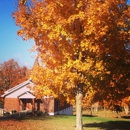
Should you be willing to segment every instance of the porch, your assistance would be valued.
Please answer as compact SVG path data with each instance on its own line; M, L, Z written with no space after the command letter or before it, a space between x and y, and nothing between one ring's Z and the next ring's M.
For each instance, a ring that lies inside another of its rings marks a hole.
M19 105L19 111L31 110L32 112L35 111L35 97L32 93L28 92L26 92L24 93L19 96L18 95Z

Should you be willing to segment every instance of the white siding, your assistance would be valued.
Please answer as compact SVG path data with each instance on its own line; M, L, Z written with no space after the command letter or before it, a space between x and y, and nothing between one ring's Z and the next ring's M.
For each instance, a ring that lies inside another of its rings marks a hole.
M31 94L27 92L22 95L18 97L20 98L18 99L32 99L36 97Z
M31 90L27 87L31 85L32 84L25 84L27 85L23 86L20 88L14 91L5 97L8 98L16 98L25 92L29 91Z
M56 114L63 115L73 115L73 107L71 106L69 107L64 109L58 112L52 113L47 113L50 115L58 115Z

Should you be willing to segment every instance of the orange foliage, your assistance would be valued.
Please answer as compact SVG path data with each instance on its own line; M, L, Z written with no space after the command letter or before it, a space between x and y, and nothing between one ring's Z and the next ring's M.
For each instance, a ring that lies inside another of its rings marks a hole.
M10 59L10 60L0 64L0 94L1 94L8 89L9 89L20 83L24 81L28 78L29 74L29 72L26 66L19 66L18 61L17 63L14 59Z
M21 130L25 130L23 129L31 130L35 130L33 129L38 130L37 126L33 125L35 124L30 122L32 121L29 122L25 121L27 122L24 121L20 122L22 121L14 120L4 120L6 121L2 121L0 122L1 130L9 129L10 130L16 130L14 129Z
M122 84L118 82L120 87L116 86L116 79L113 84L114 74L119 81L125 73L118 70L114 71L114 67L118 67L121 71L123 67L117 65L117 60L120 64L120 60L125 64L129 63L130 59L129 47L130 33L129 35L130 21L130 7L127 5L126 0L75 0L58 0L54 1L50 0L42 1L44 0L32 0L30 6L27 2L23 4L19 3L16 12L13 13L13 16L16 22L16 25L20 26L20 30L18 31L18 35L25 39L34 39L36 46L36 51L38 51L39 65L33 70L32 78L36 84L35 93L38 97L45 95L52 95L57 98L64 99L73 104L75 100L75 96L80 94L81 97L76 99L81 99L89 90L91 88L97 92L102 92L101 98L105 96L107 89L110 93L107 96L111 97L114 93L120 93L120 90L122 90ZM124 88L126 93L127 85L123 82L126 86ZM114 89L112 87L114 84Z

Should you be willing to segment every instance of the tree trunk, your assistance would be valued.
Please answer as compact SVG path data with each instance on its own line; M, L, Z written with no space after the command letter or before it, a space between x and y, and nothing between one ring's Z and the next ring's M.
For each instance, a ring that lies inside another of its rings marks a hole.
M120 118L121 118L120 112L119 111L115 112L117 113L117 117Z
M80 86L76 96L76 126L75 130L83 130L82 121L82 97L83 99L82 89L81 88L83 87Z
M93 109L91 105L90 110L90 115L92 116Z
M126 106L124 106L124 109L127 116L129 112L129 108L128 105Z

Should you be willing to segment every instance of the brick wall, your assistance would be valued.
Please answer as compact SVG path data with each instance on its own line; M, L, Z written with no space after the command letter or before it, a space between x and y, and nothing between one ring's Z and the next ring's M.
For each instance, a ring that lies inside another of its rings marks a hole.
M39 99L35 100L35 110L40 110L44 112L49 112L54 113L54 98L52 97L53 98L49 97L51 98L42 98L41 100Z
M42 104L40 105L40 109L44 112L54 112L54 98L53 98L49 97L51 98L46 98L42 99Z
M9 112L13 110L19 111L19 100L16 98L5 98L4 105L4 109Z

